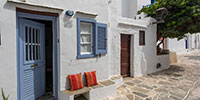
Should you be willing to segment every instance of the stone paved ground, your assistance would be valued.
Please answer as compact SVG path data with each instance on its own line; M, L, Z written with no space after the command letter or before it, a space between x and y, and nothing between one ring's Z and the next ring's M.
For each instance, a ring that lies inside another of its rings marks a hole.
M170 68L160 72L155 73L141 77L133 78L130 77L124 78L124 84L117 88L117 95L102 100L200 100L200 51L196 52L191 54L187 54L178 56L178 63L174 64L172 64Z

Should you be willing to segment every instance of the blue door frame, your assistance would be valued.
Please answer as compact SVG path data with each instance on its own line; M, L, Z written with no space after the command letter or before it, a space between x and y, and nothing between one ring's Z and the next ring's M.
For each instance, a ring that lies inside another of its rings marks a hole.
M17 33L16 37L17 43L16 41L17 49L17 100L20 100L20 87L21 89L20 84L20 56L19 39L20 35L19 30L19 19L21 18L25 18L36 19L43 20L52 21L53 27L53 79L54 77L53 82L54 85L53 92L55 96L56 100L58 100L58 84L59 80L58 75L58 49L57 38L58 40L57 34L58 36L57 31L57 17L48 16L40 15L31 14L19 12L17 12L16 15L16 29Z

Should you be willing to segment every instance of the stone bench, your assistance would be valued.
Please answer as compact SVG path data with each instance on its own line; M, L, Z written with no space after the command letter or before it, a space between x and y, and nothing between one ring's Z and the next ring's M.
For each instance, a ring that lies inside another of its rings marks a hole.
M100 84L93 86L89 87L85 87L81 89L73 91L68 90L64 90L60 91L59 96L59 100L85 100L83 99L87 100L99 100L109 96L115 95L116 91L116 87L115 82L114 82L111 80L108 80L104 81L98 83ZM78 98L78 97L83 98L81 99Z

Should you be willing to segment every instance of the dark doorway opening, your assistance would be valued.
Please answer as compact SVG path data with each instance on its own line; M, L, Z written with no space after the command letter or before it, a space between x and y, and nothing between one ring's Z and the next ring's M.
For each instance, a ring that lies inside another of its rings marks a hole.
M36 99L37 100L47 100L49 99L54 100L53 91L53 26L52 21L37 20L35 19L28 19L30 20L41 23L45 25L45 66L46 64L45 69L45 94L42 96Z

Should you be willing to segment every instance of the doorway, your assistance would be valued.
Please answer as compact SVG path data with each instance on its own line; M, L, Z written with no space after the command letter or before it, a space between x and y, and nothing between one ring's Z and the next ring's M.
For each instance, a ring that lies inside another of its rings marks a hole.
M20 58L18 61L19 62L18 67L19 68L18 75L18 100L42 100L53 99L57 99L57 84L58 80L57 76L57 44L56 25L55 27L56 20L51 20L52 17L37 15L30 14L18 13L18 33L18 54ZM32 15L31 17L29 16Z
M121 38L121 75L124 77L129 77L130 75L130 61L131 55L130 57L131 51L130 53L131 45L131 35L123 35L122 33Z

